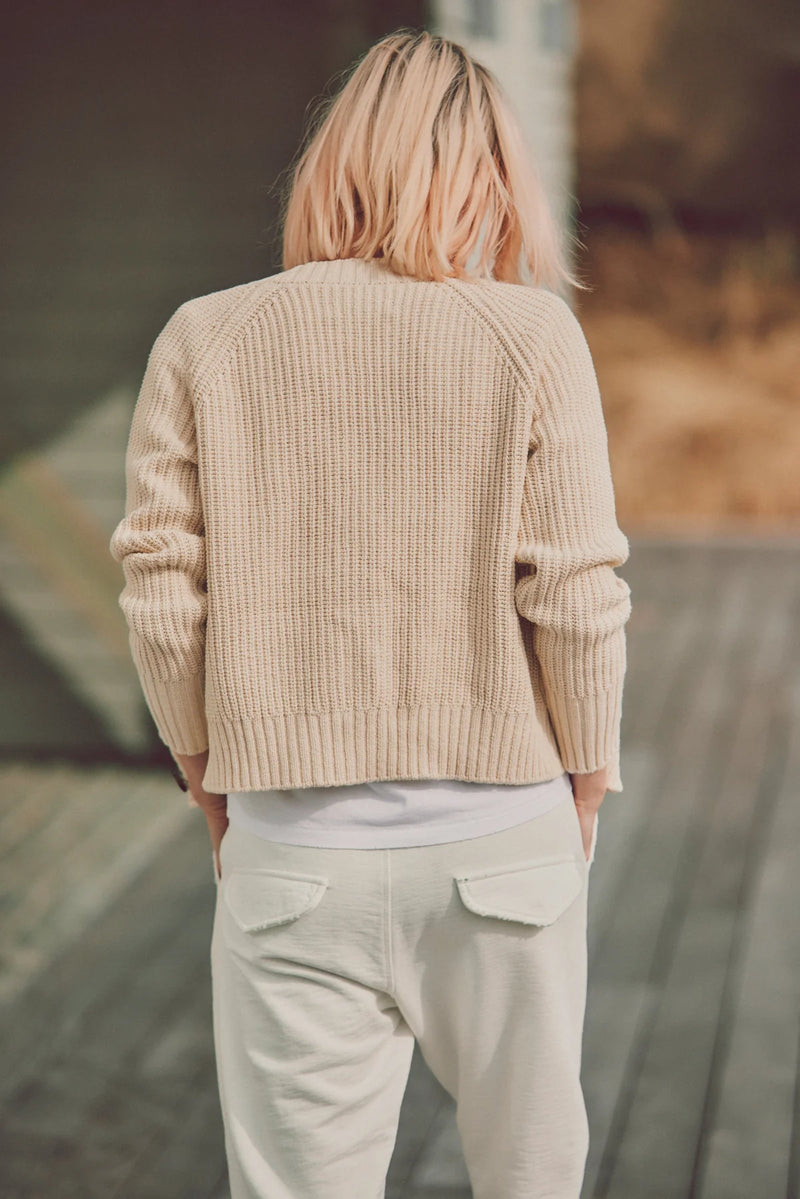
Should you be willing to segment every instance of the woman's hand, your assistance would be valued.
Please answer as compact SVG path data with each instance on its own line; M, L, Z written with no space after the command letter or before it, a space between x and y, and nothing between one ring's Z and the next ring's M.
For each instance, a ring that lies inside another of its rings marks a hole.
M201 786L208 760L208 750L196 755L186 755L172 754L175 760L186 777L192 802L202 809L206 818L212 847L217 878L221 878L221 867L219 853L221 842L228 825L227 810L227 795L206 792Z
M589 860L597 813L607 789L607 765L598 770L587 774L569 774L572 789L581 829L585 858Z

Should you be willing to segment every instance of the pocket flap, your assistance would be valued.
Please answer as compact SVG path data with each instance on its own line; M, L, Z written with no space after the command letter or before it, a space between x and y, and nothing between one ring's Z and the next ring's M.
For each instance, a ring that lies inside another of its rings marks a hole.
M499 871L473 873L455 878L464 905L475 914L542 926L552 924L577 897L585 883L585 873L575 857L541 862L526 863Z
M234 867L223 881L223 894L229 909L239 927L246 932L255 932L266 928L291 922L318 905L328 885L328 879L323 877L266 869Z

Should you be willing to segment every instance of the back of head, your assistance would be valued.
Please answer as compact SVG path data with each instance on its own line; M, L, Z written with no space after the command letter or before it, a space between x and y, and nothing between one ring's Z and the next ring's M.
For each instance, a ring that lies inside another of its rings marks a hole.
M580 286L564 262L558 231L511 105L493 74L456 43L426 31L402 29L378 41L352 66L340 91L320 104L294 168L283 214L283 269L311 260L382 257L397 274L438 281L446 277L487 278L559 289L565 283ZM474 271L466 266L479 247L481 251Z

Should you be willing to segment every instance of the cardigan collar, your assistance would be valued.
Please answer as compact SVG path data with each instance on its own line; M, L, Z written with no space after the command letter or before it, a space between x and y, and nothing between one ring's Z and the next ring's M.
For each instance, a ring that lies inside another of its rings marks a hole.
M387 283L402 277L398 275L387 266L383 259L346 258L340 259L311 261L299 264L285 272L287 277L305 280L324 280L337 282L364 281Z

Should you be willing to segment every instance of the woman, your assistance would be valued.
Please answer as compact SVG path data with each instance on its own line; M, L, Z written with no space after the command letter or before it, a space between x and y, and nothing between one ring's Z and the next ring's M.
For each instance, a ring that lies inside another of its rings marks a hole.
M613 570L627 559L628 543L617 526L602 410L588 346L570 308L554 289L572 281L512 113L493 76L454 42L403 28L371 48L329 104L296 165L284 217L283 271L181 304L153 346L132 425L127 460L128 502L110 548L127 576L120 602L131 629L131 648L154 720L208 820L218 889L211 958L218 1075L232 1199L369 1199L383 1192L414 1042L457 1105L457 1118L475 1199L576 1199L588 1150L588 1123L579 1077L586 988L586 890L605 790L620 791L619 738L629 587Z

